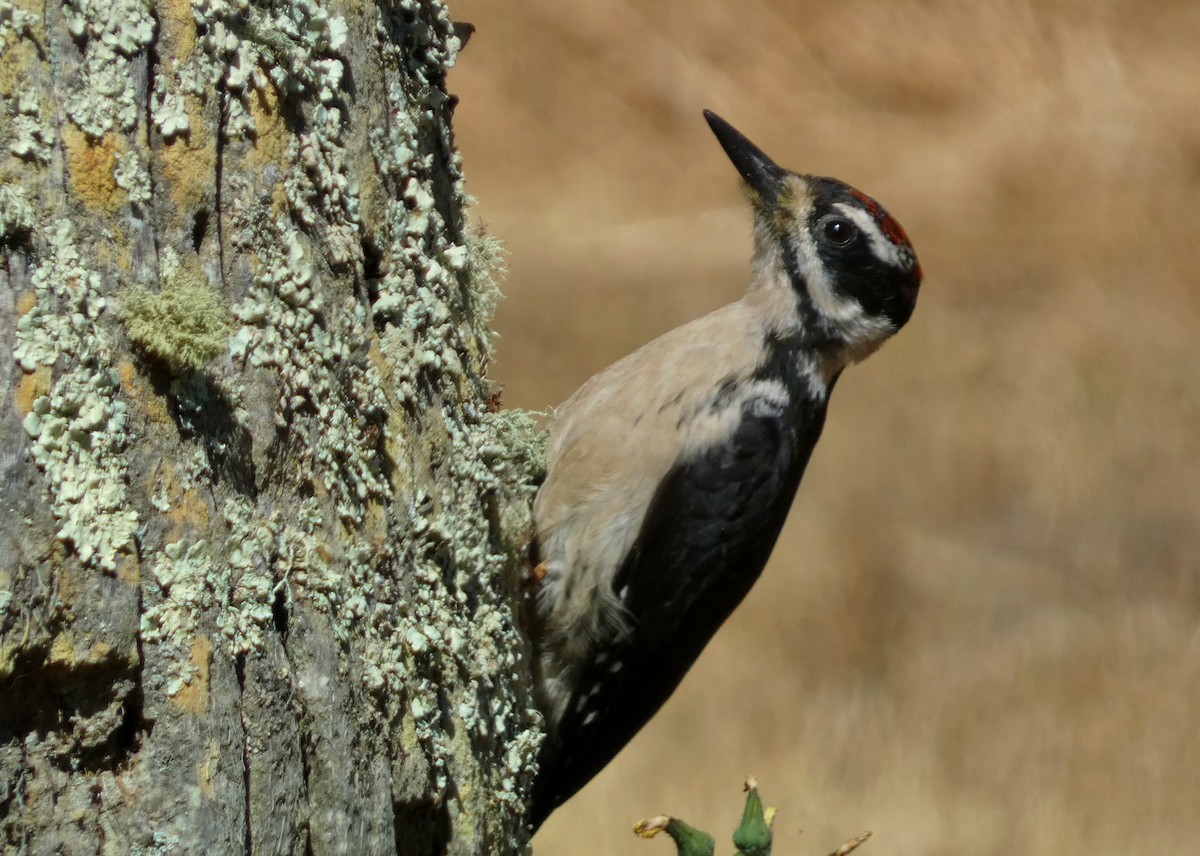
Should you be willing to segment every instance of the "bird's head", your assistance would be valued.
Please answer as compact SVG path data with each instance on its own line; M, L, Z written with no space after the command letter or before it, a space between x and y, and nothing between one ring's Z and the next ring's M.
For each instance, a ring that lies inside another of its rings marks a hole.
M747 299L758 300L773 313L781 331L793 326L815 346L837 350L850 362L865 358L909 320L915 306L922 275L916 255L902 227L876 200L836 179L794 173L779 166L736 129L711 111L704 111L709 125L743 179L755 213L755 278Z

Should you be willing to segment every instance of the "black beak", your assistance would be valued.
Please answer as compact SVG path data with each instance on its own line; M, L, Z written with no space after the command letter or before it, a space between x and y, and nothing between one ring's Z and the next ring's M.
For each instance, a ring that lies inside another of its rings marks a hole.
M774 205L777 200L782 181L788 175L787 171L777 165L760 149L725 120L709 110L704 110L704 115L713 132L733 164L750 188L768 205Z

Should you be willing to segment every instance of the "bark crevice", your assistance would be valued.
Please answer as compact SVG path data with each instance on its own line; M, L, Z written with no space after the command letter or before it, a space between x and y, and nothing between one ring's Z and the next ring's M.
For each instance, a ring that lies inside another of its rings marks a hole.
M250 741L251 737L250 730L246 721L246 655L240 652L235 659L235 673L239 694L239 721L241 725L242 779L244 799L243 803L244 821L244 853L248 856L253 856L253 833L251 779Z

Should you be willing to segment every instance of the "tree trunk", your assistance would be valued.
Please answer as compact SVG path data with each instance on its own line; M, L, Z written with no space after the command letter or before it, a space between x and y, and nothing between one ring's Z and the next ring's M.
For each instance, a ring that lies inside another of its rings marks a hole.
M495 412L486 374L496 248L467 226L460 160L453 144L445 76L461 44L440 1L278 0L0 0L0 337L13 355L0 362L0 834L6 853L506 853L524 848L523 805L541 730L529 693L527 650L515 620L519 567L540 460L539 437L526 415Z

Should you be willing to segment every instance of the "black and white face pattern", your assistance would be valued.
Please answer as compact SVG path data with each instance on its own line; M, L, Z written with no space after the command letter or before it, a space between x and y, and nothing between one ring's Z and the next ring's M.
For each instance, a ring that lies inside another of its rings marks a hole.
M807 190L795 212L793 227L782 239L790 244L793 286L805 290L819 316L837 326L850 344L864 344L877 336L886 337L904 325L913 313L922 276L915 253L902 227L872 198L834 178L798 176Z
M707 110L704 117L749 189L756 212L758 236L781 251L782 262L795 295L799 298L800 323L812 341L836 346L850 362L860 360L907 322L913 312L922 273L905 231L875 200L836 179L799 174L784 169L726 121Z

